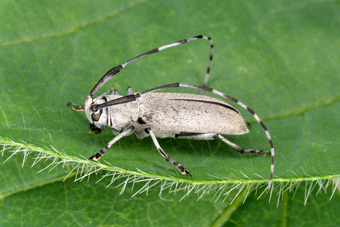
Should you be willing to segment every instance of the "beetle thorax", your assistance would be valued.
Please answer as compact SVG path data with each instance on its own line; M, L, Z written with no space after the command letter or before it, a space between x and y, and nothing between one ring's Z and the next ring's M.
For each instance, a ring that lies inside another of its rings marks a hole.
M120 131L130 126L135 122L137 121L138 117L138 102L135 101L133 102L124 103L120 104L111 106L107 108L107 113L108 119L107 126L108 126L116 130ZM117 95L107 95L106 98L108 102L115 99L120 98L123 96Z

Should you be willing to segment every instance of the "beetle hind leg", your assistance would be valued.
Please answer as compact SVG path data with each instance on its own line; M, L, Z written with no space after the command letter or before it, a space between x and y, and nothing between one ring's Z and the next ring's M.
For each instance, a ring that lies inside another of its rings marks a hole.
M240 153L254 153L265 156L267 154L271 154L271 152L267 151L252 149L245 149L233 143L225 138L219 134L218 133L218 138L220 138L223 142L227 144L236 150Z
M174 160L171 159L164 151L160 146L154 134L150 128L146 128L145 130L151 137L157 149L162 156L165 160L170 162L171 163L176 167L177 167L182 174L186 174L188 177L192 177L192 176L189 171L178 162Z
M191 134L185 135L175 134L175 138L180 139L185 139L202 140L213 140L217 138L218 138L218 134L216 133L205 133L203 134Z
M181 135L177 134L176 133L175 138L180 139L184 139L203 140L213 140L219 138L225 143L227 144L236 150L240 153L254 153L265 156L267 154L271 154L269 153L271 152L267 151L252 149L245 149L233 143L225 138L219 134L215 133L206 133L202 134L195 134Z

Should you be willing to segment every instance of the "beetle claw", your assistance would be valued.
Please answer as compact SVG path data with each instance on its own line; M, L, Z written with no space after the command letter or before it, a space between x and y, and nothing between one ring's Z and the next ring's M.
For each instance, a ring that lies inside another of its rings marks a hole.
M176 167L182 172L180 173L185 174L189 177L187 178L191 177L192 177L192 176L188 170L181 165L180 164Z
M193 176L189 173L189 171L185 169L185 173L188 177L188 178Z

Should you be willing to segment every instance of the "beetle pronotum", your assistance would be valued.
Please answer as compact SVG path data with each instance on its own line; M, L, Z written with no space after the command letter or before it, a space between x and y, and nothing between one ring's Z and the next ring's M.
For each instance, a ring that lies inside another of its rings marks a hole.
M78 106L72 103L67 103L74 109L80 111L85 111L87 117L90 122L90 129L97 134L101 133L102 129L108 126L112 128L113 132L116 136L101 150L89 158L91 160L97 160L115 143L123 137L131 134L134 132L139 139L150 136L159 152L165 160L170 162L179 169L181 173L191 177L190 172L178 162L170 158L164 151L158 143L157 138L163 138L170 137L179 139L210 140L218 138L241 153L256 153L262 155L269 153L272 158L270 176L267 191L270 189L274 170L274 146L270 135L266 127L255 112L237 99L211 88L205 87L208 79L213 55L213 43L210 37L200 35L187 39L185 39L156 48L129 60L124 63L109 70L99 81L91 91L85 102L85 106ZM175 83L162 86L138 93L133 93L132 89L128 88L126 96L120 96L115 89L111 89L100 96L95 98L93 96L109 79L129 64L139 59L162 50L202 38L209 41L211 48L209 64L203 86L199 86L181 83ZM219 99L203 95L199 95L178 93L152 93L156 91L175 87L182 87L198 89L216 94L229 100L239 105L251 113L264 130L270 145L271 151L267 151L252 149L245 149L231 142L220 134L237 135L244 134L248 132L246 125L239 111L227 103ZM184 135L183 133L193 133Z

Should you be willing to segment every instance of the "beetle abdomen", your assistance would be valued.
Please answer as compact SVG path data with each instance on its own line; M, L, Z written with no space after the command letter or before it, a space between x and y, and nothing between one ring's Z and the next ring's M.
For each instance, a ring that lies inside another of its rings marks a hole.
M139 107L139 118L141 122L152 129L155 133L164 131L169 132L174 132L178 133L182 132L203 133L208 133L212 132L222 134L238 135L247 133L248 130L241 114L234 107L223 101L212 97L200 95L177 93L151 93L138 99Z

